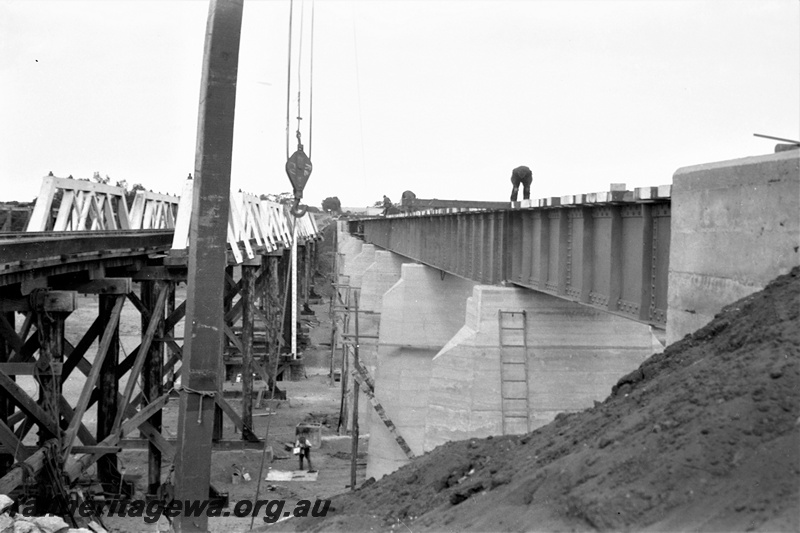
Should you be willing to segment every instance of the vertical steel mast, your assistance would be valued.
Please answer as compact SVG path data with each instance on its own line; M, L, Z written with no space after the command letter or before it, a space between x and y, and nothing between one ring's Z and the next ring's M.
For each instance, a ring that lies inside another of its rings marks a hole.
M176 454L176 500L208 500L209 494L215 397L219 388L219 371L222 354L224 278L226 263L226 241L229 211L230 181L236 88L243 5L242 0L210 0L205 44L199 108L193 199L188 257L188 281L185 343L182 364L182 387L179 404L178 440ZM202 514L196 517L178 516L174 524L176 531L203 531L207 529L208 518Z

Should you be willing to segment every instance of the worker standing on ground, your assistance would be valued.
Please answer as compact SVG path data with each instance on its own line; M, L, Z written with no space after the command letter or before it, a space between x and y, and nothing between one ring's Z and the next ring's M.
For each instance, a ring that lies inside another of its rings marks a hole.
M526 166L520 166L514 169L513 169L511 178L512 186L511 201L516 203L520 184L523 184L523 199L526 200L530 199L530 188L532 181L532 172L530 168Z
M299 469L303 470L304 457L307 459L308 463L309 472L313 472L313 468L310 456L311 443L310 442L305 435L300 435L296 442L294 447L298 449L299 465Z

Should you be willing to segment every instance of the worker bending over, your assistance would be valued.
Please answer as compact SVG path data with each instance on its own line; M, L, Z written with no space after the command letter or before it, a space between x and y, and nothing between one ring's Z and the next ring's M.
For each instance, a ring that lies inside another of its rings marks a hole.
M523 199L526 200L530 199L530 188L532 181L532 172L530 168L526 166L520 166L514 169L513 169L511 178L512 186L511 201L516 203L520 184L523 184Z

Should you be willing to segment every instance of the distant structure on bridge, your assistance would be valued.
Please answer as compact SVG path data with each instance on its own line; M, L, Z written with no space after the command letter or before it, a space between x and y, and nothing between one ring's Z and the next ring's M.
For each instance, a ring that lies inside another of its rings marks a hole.
M409 206L411 211L420 211L430 209L455 208L466 209L508 209L511 203L507 201L493 202L495 201L460 200L440 199L434 198L430 199L414 198Z
M388 214L404 214L417 213L430 210L437 209L480 210L491 210L508 209L512 204L507 201L451 200L453 199L426 199L413 197L408 199L404 197L400 204L393 204L394 209ZM370 206L368 207L342 207L342 213L348 213L355 216L380 216L384 214L384 208L381 206Z
M26 228L33 209L33 203L7 202L9 203L0 203L0 232L22 231Z

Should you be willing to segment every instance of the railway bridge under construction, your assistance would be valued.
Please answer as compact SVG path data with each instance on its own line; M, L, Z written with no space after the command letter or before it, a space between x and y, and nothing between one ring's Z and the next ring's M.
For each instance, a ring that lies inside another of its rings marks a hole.
M338 220L337 302L333 354L342 355L342 384L351 433L368 426L370 437L368 476L380 477L439 444L453 439L526 432L549 422L560 412L582 409L605 397L610 387L648 356L703 325L724 305L753 292L799 263L800 152L794 151L680 169L671 185L542 199L495 209L444 208L399 216ZM189 226L194 183L189 179L180 198L140 191L129 210L119 188L47 176L25 232L0 234L0 468L0 493L13 493L54 465L73 481L95 462L100 480L117 484L116 454L126 447L148 448L148 490L154 494L162 483L161 462L177 456L181 441L163 435L159 412L172 393L198 396L183 386L188 352L180 332L190 302L176 299L175 285L191 281ZM306 295L320 231L309 214L295 220L283 207L240 192L229 196L225 286L218 303L226 340L212 363L218 376L225 361L235 360L273 384L278 373L293 366L291 356L268 368L266 353L278 353L286 323L279 313L289 286ZM212 427L210 447L262 446L252 431L252 373L245 370L241 412L212 390L187 413L185 419ZM74 344L67 340L64 329L83 294L97 297L97 315ZM141 344L129 353L121 355L119 320L124 309L140 315ZM286 281L295 241L301 274L294 284ZM232 440L221 433L223 415L232 421L239 434ZM267 334L258 336L253 328L261 320ZM78 382L72 401L65 389ZM241 277L235 280L231 268L239 265ZM96 405L96 423L86 414ZM25 386L34 377L39 387ZM130 438L136 429L144 438Z
M528 431L549 422L557 413L585 408L606 395L611 385L653 352L701 326L724 305L754 291L798 263L800 152L794 151L680 169L669 186L545 199L495 210L455 210L339 222L336 337L331 352L342 346L342 381L353 434L370 425L369 475L378 477L447 440ZM313 261L317 230L312 217L295 218L254 196L229 192L242 2L211 2L201 83L195 177L179 199L143 195L129 211L119 189L46 176L26 233L0 235L0 493L51 486L53 480L73 481L95 462L100 480L117 482L116 456L138 429L148 450L148 492L159 491L163 458L174 457L177 500L200 500L219 495L209 481L212 448L231 445L220 432L222 415L232 419L243 441L258 443L250 428L253 371L273 383L281 368L266 368L258 359L257 318L267 326L261 350L276 354L285 325L278 310L290 284L280 282L291 260ZM243 409L237 413L218 391L225 345L243 362ZM98 295L97 316L74 345L65 338L65 326L81 294ZM128 301L141 317L142 331L139 347L120 358L119 319ZM162 434L160 412L180 377L178 437L174 442ZM287 162L287 175L307 179L312 165L301 149L298 126L298 150ZM205 531L208 517L177 516L176 531ZM177 282L187 281L187 300L177 303L174 288ZM70 402L64 388L76 376L78 398ZM96 404L96 431L90 431L86 412ZM37 379L36 391L22 387L26 375ZM293 179L297 216L302 189ZM235 281L229 269L241 265L241 279ZM177 328L185 316L183 339Z
M367 476L380 477L448 440L527 432L552 420L558 413L584 409L605 398L618 379L637 368L644 359L706 324L722 307L764 287L769 281L800 263L800 150L791 151L678 169L670 185L634 189L612 185L611 191L526 201L500 210L453 208L433 209L417 213L339 222L339 295L342 307L338 338L343 364L355 378L343 384L360 427L369 426L370 448ZM356 319L359 325L358 338L353 338ZM373 415L369 403L380 406Z

